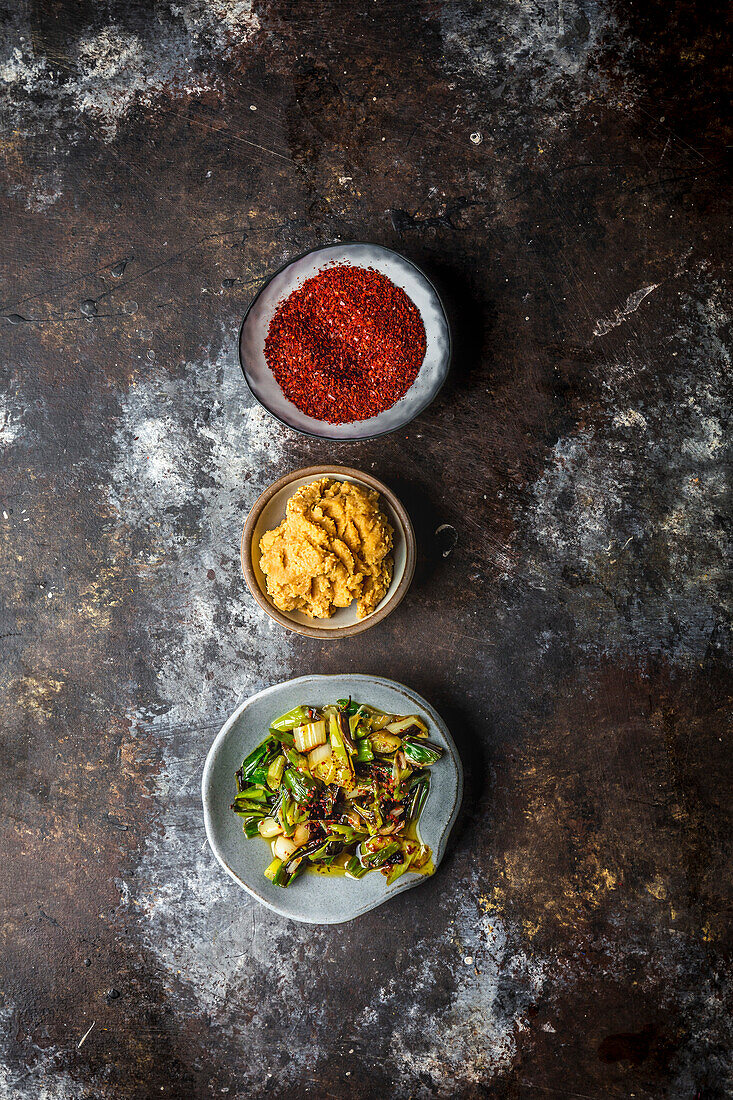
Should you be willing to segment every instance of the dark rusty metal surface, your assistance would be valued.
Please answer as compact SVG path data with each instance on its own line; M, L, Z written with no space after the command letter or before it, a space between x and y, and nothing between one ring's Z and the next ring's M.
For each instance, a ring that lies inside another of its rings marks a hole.
M729 459L729 182L723 171L729 55L723 4L575 0L352 2L6 0L0 7L2 103L1 502L3 613L1 1096L21 1100L231 1097L723 1097L731 1094L731 853ZM303 929L259 908L219 872L205 843L198 796L201 765L214 734L237 700L263 685L312 670L388 673L426 695L449 720L464 757L468 793L450 853L434 880L346 927ZM302 440L253 407L236 365L236 325L264 276L293 255L333 239L371 239L400 250L423 266L444 292L457 341L453 373L435 405L403 433L352 447ZM237 562L240 529L254 495L289 468L331 460L369 469L400 492L416 523L421 556L413 590L394 617L359 638L329 645L281 633L249 599Z

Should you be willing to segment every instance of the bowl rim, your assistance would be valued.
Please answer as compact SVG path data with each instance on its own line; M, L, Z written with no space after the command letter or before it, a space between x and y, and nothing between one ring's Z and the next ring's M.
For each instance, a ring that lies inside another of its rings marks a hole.
M326 439L346 444L376 439L405 428L433 403L445 385L451 368L453 353L453 337L444 300L434 283L422 268L408 257L392 248L375 242L349 240L331 242L303 252L289 259L267 277L247 307L237 332L237 357L248 390L257 403L280 424L302 436L313 439ZM284 420L258 397L249 380L242 353L242 333L248 317L259 298L275 278L293 264L312 255L339 246L346 248L359 246L376 248L395 256L409 264L426 280L436 297L444 318L448 337L448 351L444 373L439 385L434 392L407 420L395 427L349 439L322 433L311 432L293 425Z
M402 602L412 581L416 565L416 540L412 522L403 504L392 490L378 479L355 468L345 466L317 465L297 469L281 477L262 492L251 507L243 528L240 547L241 566L247 586L255 600L266 613L286 629L304 636L328 640L336 640L357 635L381 622ZM306 478L316 479L323 476L354 480L376 490L386 499L399 522L405 542L406 553L405 568L398 585L392 594L387 593L375 610L365 618L349 625L329 628L296 623L283 613L263 594L257 581L252 561L251 548L253 532L262 511L271 498L294 481Z
M445 721L432 705L417 692L400 682L387 677L348 672L333 674L307 674L273 684L250 695L240 703L226 720L207 752L201 779L201 792L205 830L209 846L219 864L239 886L269 909L288 919L304 923L323 925L346 923L379 907L398 894L430 881L437 871L445 855L449 838L458 816L464 794L464 775L462 762L456 744ZM345 678L387 686L407 696L429 715L438 727L447 745L457 778L455 797L433 852L434 872L429 876L403 876L378 900L358 908L347 916L324 920L301 914L295 915L272 902L254 887L245 882L228 863L215 840L214 827L208 801L208 790L219 747L227 737L240 715L256 700L284 687L317 680L330 681Z

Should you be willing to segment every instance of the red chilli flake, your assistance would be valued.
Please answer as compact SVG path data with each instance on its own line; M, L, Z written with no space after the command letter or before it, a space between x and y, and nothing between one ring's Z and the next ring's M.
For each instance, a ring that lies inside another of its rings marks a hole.
M376 270L339 264L325 269L307 281L279 305L271 321L265 344L265 358L283 392L301 411L318 420L338 424L368 419L393 406L415 382L426 351L426 333L419 311L405 292Z

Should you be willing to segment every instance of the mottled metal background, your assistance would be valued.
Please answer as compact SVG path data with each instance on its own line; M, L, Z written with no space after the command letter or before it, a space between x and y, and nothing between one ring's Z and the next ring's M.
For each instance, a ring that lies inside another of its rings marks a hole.
M730 521L729 188L723 168L730 80L724 4L683 0L312 1L260 0L5 0L0 5L2 107L1 457L2 647L2 1098L56 1100L188 1098L723 1097L732 1094L731 971ZM207 746L240 697L293 674L344 670L392 674L428 697L451 723L467 769L466 805L445 864L431 882L345 927L304 929L259 908L219 871L206 845L197 792ZM432 408L402 434L352 447L303 440L275 424L247 395L236 360L237 323L263 278L291 256L327 241L357 237L387 244L423 265L445 293L457 344L451 381ZM329 460L370 469L400 492L416 520L421 558L411 595L384 625L355 639L327 645L283 633L247 595L237 558L241 525L256 494L287 469Z

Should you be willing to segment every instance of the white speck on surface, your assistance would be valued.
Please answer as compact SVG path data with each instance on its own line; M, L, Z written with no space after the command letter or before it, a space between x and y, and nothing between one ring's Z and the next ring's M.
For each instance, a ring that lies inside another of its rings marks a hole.
M616 414L613 419L612 426L617 429L623 427L645 431L647 428L647 422L642 413L634 409L630 409Z
M260 27L259 19L254 11L251 0L184 0L184 2L171 4L171 11L182 18L194 42L205 36L212 36L220 50L224 50L252 36Z
M97 1023L94 1021L87 1030L84 1034L79 1041L77 1045L77 1049L81 1048L81 1047L91 1033Z
M21 196L24 201L25 209L34 213L40 213L44 212L57 203L62 197L63 193L60 174L55 171L48 174L48 179L38 175L30 184L15 184L8 189L11 194Z
M0 395L0 449L8 448L23 436L23 426L22 419L24 410L22 403L13 390L9 390L5 393Z
M28 90L34 90L40 76L46 69L46 62L44 58L36 60L26 55L18 47L14 47L10 56L0 63L0 81L9 88L18 87Z
M602 336L623 323L627 317L636 311L642 303L660 284L651 284L636 291L628 296L622 309L615 309L613 318L598 320L595 324L593 331L595 337Z

